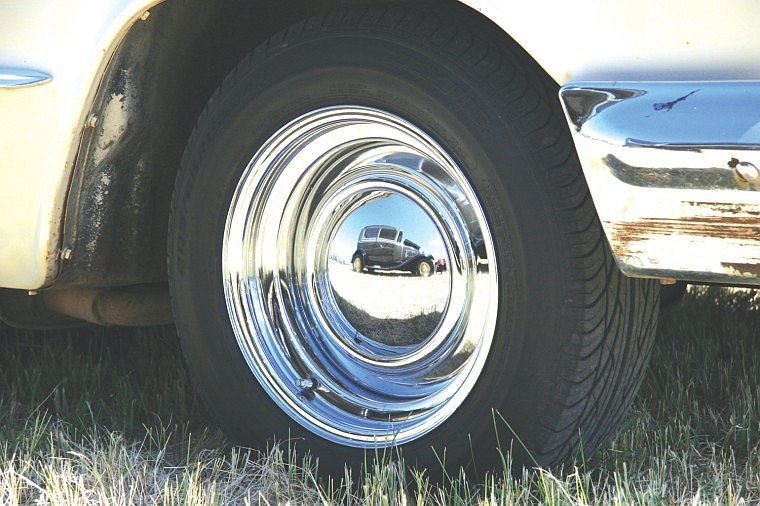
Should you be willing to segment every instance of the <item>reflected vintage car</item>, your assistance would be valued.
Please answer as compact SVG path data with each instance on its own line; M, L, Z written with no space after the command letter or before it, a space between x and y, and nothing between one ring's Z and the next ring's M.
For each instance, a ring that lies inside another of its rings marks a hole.
M408 239L405 239L403 231L396 227L385 225L373 225L362 228L357 243L357 249L352 256L352 269L357 272L378 270L387 271L407 271L425 277L432 275L434 271L434 257L424 252L419 245Z

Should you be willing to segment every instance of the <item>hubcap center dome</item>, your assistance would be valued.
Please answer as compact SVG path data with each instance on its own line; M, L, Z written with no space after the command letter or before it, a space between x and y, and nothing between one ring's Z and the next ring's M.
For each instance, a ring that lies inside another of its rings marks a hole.
M340 223L330 245L328 273L330 285L336 306L348 325L349 334L343 336L348 345L360 353L382 354L390 357L405 354L426 342L435 332L447 307L450 292L449 255L438 225L420 206L407 196L385 191L372 191L354 195L350 198L361 203L357 206L345 206L351 210Z

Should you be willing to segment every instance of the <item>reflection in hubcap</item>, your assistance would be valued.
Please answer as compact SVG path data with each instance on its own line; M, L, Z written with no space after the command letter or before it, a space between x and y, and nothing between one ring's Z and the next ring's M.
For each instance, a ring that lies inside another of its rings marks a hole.
M362 340L351 339L346 345L367 350L368 342L373 347L383 345L384 354L398 354L406 350L405 346L420 344L430 337L439 323L447 302L450 289L450 280L448 272L433 280L420 277L430 275L423 267L432 265L433 258L446 258L447 247L433 219L426 214L423 206L406 197L394 193L373 191L361 193L350 198L357 205L347 205L342 208L352 210L339 225L330 246L329 279L338 312L352 329L349 334L362 334ZM353 258L353 272L349 272L344 266L348 258ZM394 225L366 225L383 220ZM363 265L367 270L359 276Z
M494 333L497 303L497 279L493 243L482 209L462 172L446 153L422 131L397 117L378 110L354 106L340 106L318 110L295 119L272 136L250 162L242 176L230 206L223 243L223 277L229 316L238 344L253 374L280 408L301 425L330 441L357 447L406 443L427 433L452 414L472 388L484 364Z

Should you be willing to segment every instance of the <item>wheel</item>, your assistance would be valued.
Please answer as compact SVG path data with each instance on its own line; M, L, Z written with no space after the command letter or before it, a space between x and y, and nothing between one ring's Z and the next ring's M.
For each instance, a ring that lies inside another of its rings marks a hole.
M262 446L274 436L323 456L319 469L341 474L344 462L357 467L376 451L397 447L408 463L440 473L441 462L474 470L499 465L501 451L511 450L515 465L551 465L598 446L616 427L641 381L654 332L658 303L657 284L623 277L614 265L577 162L553 84L516 46L464 8L435 7L421 5L364 7L337 11L303 22L274 37L245 59L214 94L191 136L176 180L169 237L169 274L177 325L189 367L212 414L232 438L248 446ZM330 259L351 254L360 230L367 225L395 226L451 267L435 283L389 273L355 279Z
M363 261L361 257L359 256L355 256L352 261L352 268L354 272L362 272L364 267Z
M421 259L418 263L416 267L416 271L417 275L423 277L427 277L432 275L434 271L434 266L432 262L426 259Z

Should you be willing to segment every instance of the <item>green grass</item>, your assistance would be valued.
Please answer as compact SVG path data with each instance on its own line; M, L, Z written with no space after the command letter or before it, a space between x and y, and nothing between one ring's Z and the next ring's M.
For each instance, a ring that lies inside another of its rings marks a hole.
M376 465L360 480L352 476L348 485L326 482L312 463L290 453L286 444L259 452L232 447L203 411L186 372L173 329L81 329L62 332L33 333L0 327L0 504L539 504L746 504L760 501L760 300L750 292L699 288L662 318L657 342L642 391L616 438L598 452L562 469L526 472L521 480L497 471L478 484L457 476L443 488L428 484L423 475L413 473L409 484L402 464Z

